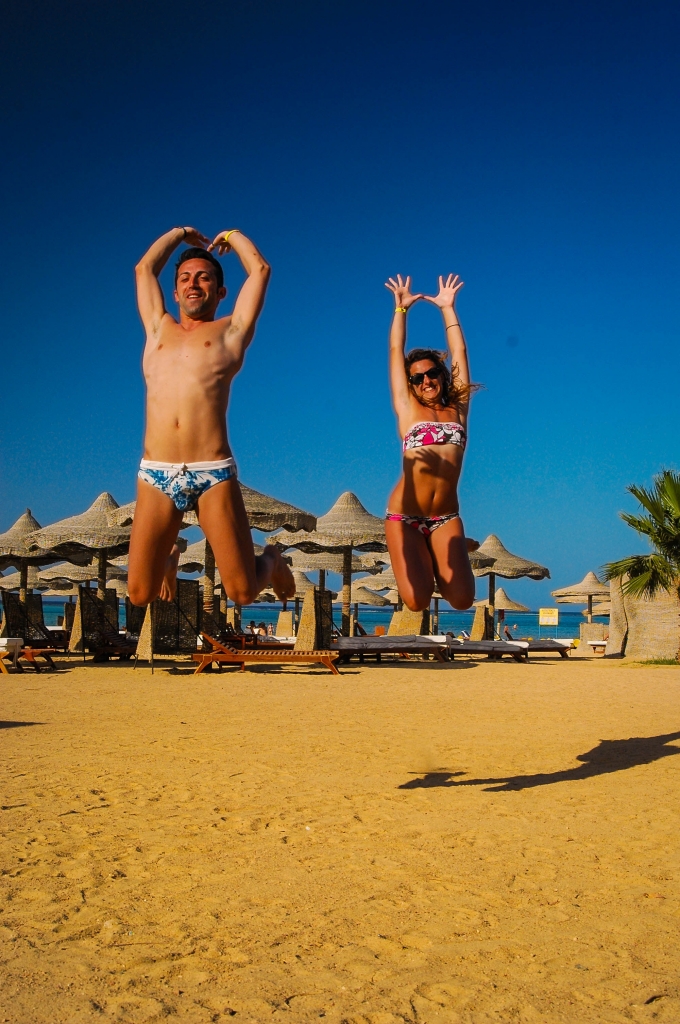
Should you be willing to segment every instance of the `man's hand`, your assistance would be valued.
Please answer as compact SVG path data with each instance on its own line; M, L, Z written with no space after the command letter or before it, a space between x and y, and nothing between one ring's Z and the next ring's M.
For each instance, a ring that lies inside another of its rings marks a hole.
M401 275L397 275L396 280L390 277L384 286L393 293L395 300L395 307L402 307L407 309L416 302L424 297L421 293L415 294L411 294L411 279L409 275L403 281Z
M449 274L445 283L442 276L439 276L439 293L435 296L422 296L425 300L434 304L442 309L455 307L455 302L458 291L463 287L464 282L459 279L458 275Z
M217 247L219 257L222 256L230 251L232 247L229 241L225 241L225 235L231 235L234 231L238 231L238 229L228 229L219 233L208 247L208 251L211 251Z
M196 229L192 227L184 227L183 229L185 233L184 238L180 240L190 246L204 248L211 248L209 238L201 233Z

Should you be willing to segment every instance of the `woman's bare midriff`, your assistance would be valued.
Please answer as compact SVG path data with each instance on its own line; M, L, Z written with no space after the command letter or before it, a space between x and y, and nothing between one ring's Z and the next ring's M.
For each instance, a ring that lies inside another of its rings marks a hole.
M417 516L430 516L445 515L459 511L457 488L463 461L463 449L455 445L432 445L404 452L403 463L404 473L389 497L388 507L391 512Z

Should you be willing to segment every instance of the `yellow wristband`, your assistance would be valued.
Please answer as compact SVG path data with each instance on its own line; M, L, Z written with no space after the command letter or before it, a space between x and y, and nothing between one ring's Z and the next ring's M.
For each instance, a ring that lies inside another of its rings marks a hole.
M235 232L239 231L241 229L232 229L225 233L223 241L225 243L227 243L230 235Z
M398 313L397 312L406 314L407 310L407 308L402 306L398 307L395 307L395 313Z

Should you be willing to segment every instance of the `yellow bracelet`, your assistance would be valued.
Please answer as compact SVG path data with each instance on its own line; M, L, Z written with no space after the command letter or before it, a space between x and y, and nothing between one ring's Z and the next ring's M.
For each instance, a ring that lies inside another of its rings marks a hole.
M230 235L235 232L239 231L241 229L232 229L225 233L223 241L225 243L227 243Z
M395 307L395 313L399 312L402 313L406 314L407 312L407 308L402 306L398 307Z

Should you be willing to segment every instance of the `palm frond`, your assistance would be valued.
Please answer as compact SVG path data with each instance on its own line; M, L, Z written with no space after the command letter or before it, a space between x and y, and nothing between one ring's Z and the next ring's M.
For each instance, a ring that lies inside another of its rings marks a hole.
M611 580L628 576L622 585L623 592L632 596L652 598L661 590L672 592L678 588L678 574L677 567L672 565L661 555L655 553L647 555L634 555L606 564L603 568L605 579Z

